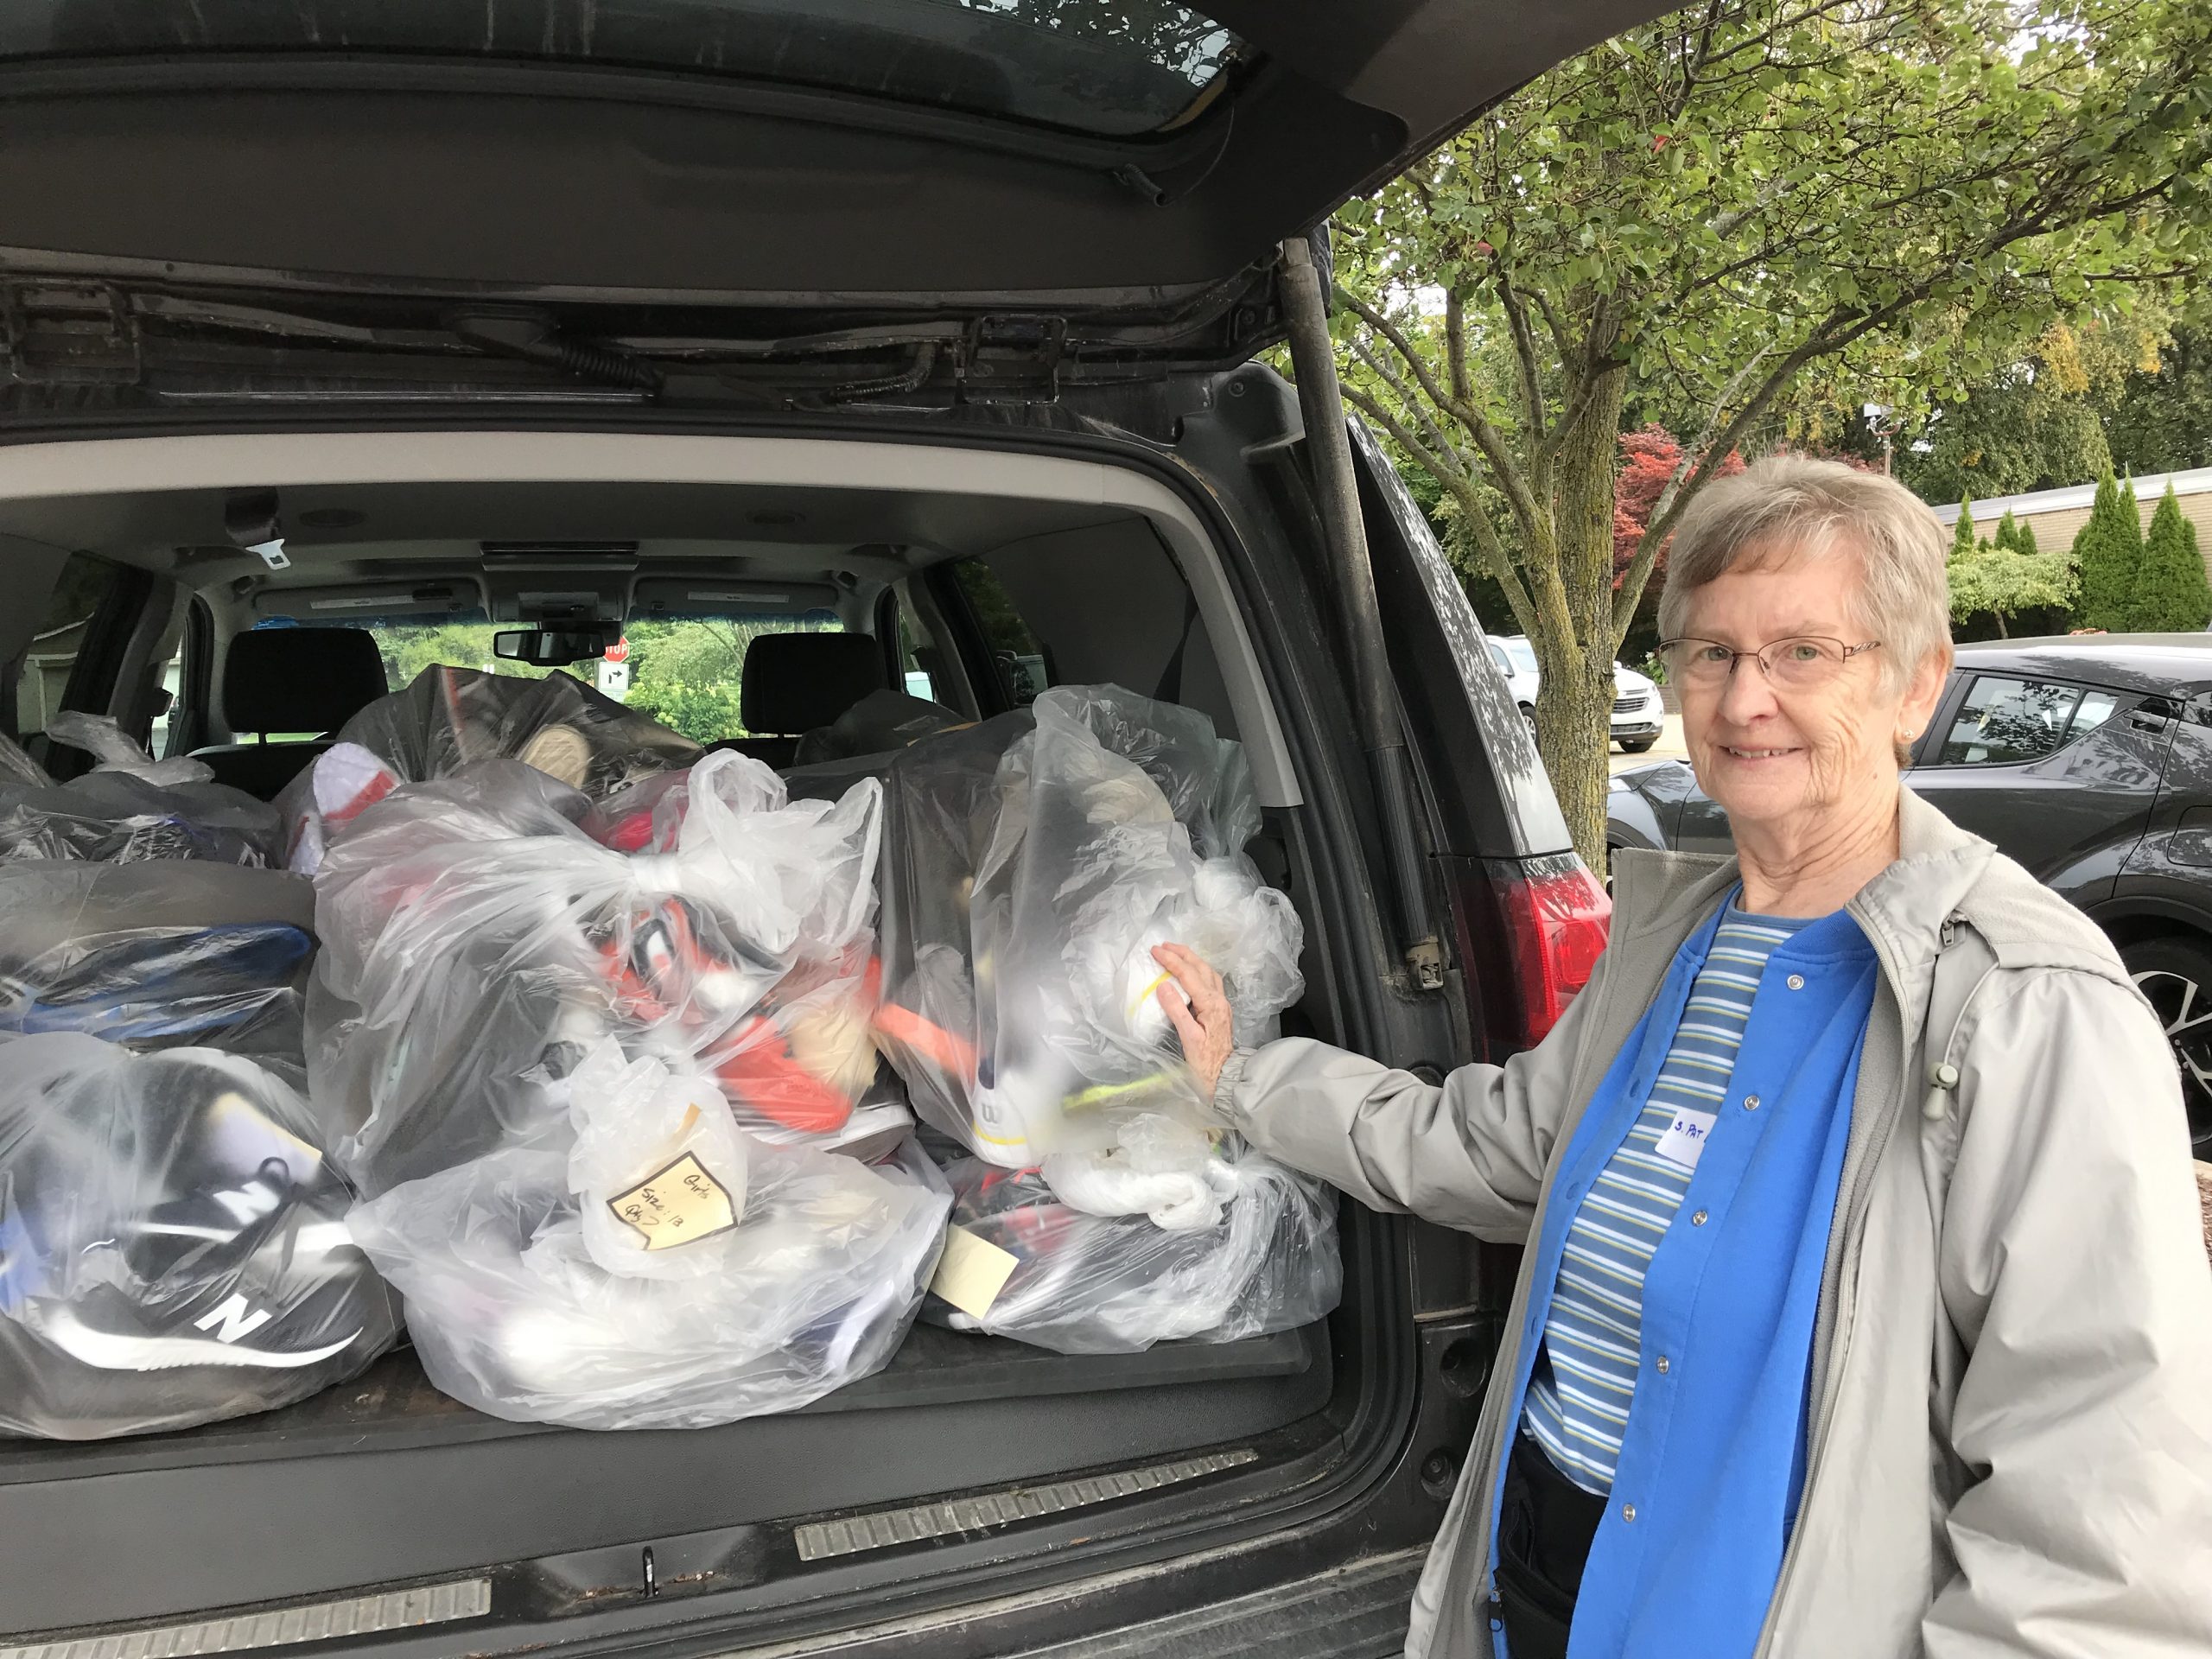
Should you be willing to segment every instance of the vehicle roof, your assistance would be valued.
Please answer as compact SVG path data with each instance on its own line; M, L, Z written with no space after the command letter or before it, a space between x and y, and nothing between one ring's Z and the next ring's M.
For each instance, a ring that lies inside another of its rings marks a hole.
M2085 678L2133 690L2170 692L2212 689L2212 633L2069 635L1961 644L1955 648L1960 667L1985 671L2010 670L2068 678Z

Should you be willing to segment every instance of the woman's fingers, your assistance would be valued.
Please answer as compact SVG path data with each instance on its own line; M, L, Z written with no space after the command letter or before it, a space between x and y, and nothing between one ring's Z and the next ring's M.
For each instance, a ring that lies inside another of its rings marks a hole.
M1218 1013L1225 1013L1228 1006L1224 982L1219 974L1199 956L1179 944L1169 944L1154 948L1154 959L1172 973L1194 1006L1203 1021L1209 1021Z
M1186 1057L1204 1046L1206 1030L1194 1016L1185 998L1179 994L1176 986L1171 983L1160 985L1155 995L1181 1041Z
M1233 1018L1221 976L1198 956L1180 945L1165 944L1154 949L1154 958L1173 977L1173 983L1161 984L1155 993L1179 1039L1185 1061L1201 1080L1209 1098L1233 1047Z

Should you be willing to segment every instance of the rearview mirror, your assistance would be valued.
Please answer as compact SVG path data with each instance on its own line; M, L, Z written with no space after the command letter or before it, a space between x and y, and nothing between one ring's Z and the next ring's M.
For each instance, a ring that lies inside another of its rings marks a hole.
M594 622L543 628L497 631L493 636L494 656L541 667L563 666L601 656L620 635L617 625Z

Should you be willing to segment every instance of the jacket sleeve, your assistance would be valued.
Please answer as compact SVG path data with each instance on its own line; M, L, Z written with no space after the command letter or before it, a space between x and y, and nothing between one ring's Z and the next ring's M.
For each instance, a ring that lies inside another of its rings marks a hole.
M1232 1055L1215 1090L1217 1109L1257 1148L1337 1186L1374 1210L1408 1213L1498 1243L1521 1243L1528 1233L1567 1106L1576 1061L1602 990L1605 964L1602 957L1591 981L1541 1043L1501 1065L1477 1064L1456 1069L1438 1086L1357 1054L1307 1039L1284 1039Z
M2212 1273L2202 1247L2176 1069L2157 1021L2125 987L2084 973L2040 971L1982 1014L1961 1068L1967 1124L1945 1205L1938 1268L1942 1301L1967 1353L1952 1419L1952 1444L1970 1482L1948 1518L1957 1574L1939 1591L1923 1627L1928 1659L2094 1654L2107 1659L2212 1652Z

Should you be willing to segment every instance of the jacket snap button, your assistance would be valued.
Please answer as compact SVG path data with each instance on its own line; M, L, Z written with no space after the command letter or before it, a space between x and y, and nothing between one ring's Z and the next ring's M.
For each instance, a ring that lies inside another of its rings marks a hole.
M1670 1361L1668 1356L1662 1355L1657 1357L1656 1366L1658 1372L1662 1375L1668 1374L1670 1370Z
M1694 1226L1702 1226L1706 1224L1708 1218L1708 1212L1702 1208L1694 1212L1691 1219Z
M1789 989L1800 990L1803 988L1805 982L1803 976L1793 973L1787 977L1786 983Z
M1743 1103L1745 1109L1748 1110L1756 1110L1761 1103L1760 1096L1755 1094L1745 1095Z
M1624 1522L1631 1523L1636 1520L1637 1512L1635 1505L1631 1503L1623 1504L1621 1511Z

